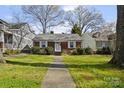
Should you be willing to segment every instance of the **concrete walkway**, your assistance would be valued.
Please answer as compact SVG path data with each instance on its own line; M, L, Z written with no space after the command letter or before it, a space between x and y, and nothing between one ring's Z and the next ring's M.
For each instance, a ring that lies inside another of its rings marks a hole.
M66 67L63 63L62 60L62 56L55 56L55 60L53 64L50 66L46 75L44 78L42 85L42 87L47 88L75 88L76 86L69 72Z

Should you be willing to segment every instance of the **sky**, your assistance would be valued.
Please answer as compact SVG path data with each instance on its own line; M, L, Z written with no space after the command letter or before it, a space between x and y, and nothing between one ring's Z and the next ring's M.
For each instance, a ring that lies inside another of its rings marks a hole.
M93 6L90 5L85 7L92 8L93 8L98 11L101 12L105 21L108 22L116 21L117 14L116 7L115 5L91 5ZM9 6L1 5L0 6L0 19L2 19L8 22L12 22L12 15L14 11L21 12L23 12L21 10L21 6L16 5L18 6L16 6L12 5L14 6L11 6L7 5ZM60 33L65 32L69 29L66 27L58 26L52 29L52 30L56 32L54 33ZM62 5L64 6L61 6L64 11L74 10L77 6L69 5L70 6L66 5ZM39 33L38 31L37 33Z

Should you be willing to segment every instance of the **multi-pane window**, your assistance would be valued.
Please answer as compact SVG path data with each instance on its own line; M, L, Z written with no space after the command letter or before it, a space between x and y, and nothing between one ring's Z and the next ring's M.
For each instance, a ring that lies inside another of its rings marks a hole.
M76 42L74 41L69 41L68 44L68 48L76 48Z
M43 48L47 47L47 41L40 41L40 47Z

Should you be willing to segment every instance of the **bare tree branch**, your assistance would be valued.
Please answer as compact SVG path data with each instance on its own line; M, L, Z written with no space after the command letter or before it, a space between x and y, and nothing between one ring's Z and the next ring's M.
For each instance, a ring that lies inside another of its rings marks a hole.
M31 33L34 34L34 33L31 29L29 25L30 24L26 24L28 23L24 21L26 21L25 17L18 13L13 13L13 21L16 22L12 24L10 28L12 28L9 30L13 32L13 36L16 41L16 44L13 44L13 47L17 48L15 49L20 49L22 43L24 42L24 38L26 37L30 38L29 34Z
M67 12L65 18L66 21L68 21L68 23L72 28L75 24L79 25L77 26L80 27L80 30L82 34L88 31L92 31L93 28L93 30L97 28L97 27L101 27L100 26L104 21L101 14L98 12L94 10L95 11L90 11L89 9L82 6L80 6L75 9L75 10Z
M42 29L40 30L44 32L42 33L46 33L48 28L50 27L59 25L63 23L62 20L63 11L61 10L60 6L50 5L40 5L34 6L36 5L31 5L29 6L22 6L22 10L27 14L31 16L32 16L32 17L35 21L36 22L40 22ZM36 23L35 25L37 25Z

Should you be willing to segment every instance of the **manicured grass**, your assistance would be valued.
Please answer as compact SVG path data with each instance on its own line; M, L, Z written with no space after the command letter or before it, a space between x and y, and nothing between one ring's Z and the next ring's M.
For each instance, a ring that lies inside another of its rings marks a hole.
M37 88L41 87L41 85L43 78L46 73L47 69L49 66L52 61L53 63L53 58L52 56L48 56L34 55L28 55L21 57L11 58L7 59L7 64L0 64L0 87L3 88L33 88L31 87Z
M86 88L107 88L124 87L124 70L115 68L113 67L109 64L106 63L111 59L111 56L94 55L84 55L82 56L64 56L64 62L67 66L77 86L77 87Z

